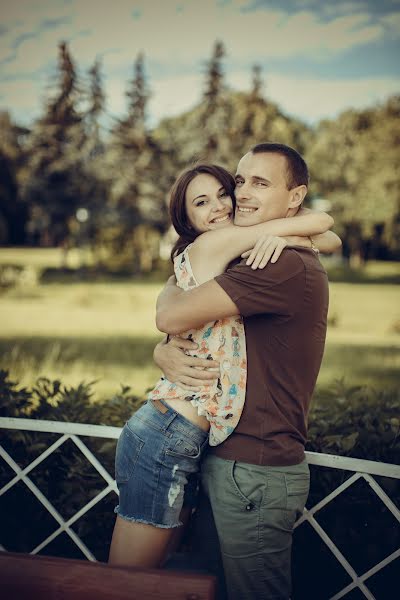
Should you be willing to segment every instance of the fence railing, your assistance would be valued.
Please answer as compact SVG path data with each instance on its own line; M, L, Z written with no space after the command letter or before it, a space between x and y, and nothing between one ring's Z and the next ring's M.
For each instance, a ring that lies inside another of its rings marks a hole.
M23 482L58 523L59 527L31 550L30 554L37 554L57 537L65 532L77 546L88 560L96 561L95 556L71 527L79 518L90 510L111 491L118 492L114 479L82 440L81 436L99 438L118 439L122 428L117 427L16 418L0 417L0 429L19 430L47 433L60 434L57 440L24 468L20 468L11 455L0 444L0 456L16 474L0 491L0 496L6 493L19 482ZM306 452L308 463L312 465L353 472L353 474L310 509L305 509L304 514L295 524L296 528L308 522L352 580L329 600L338 600L353 590L358 588L368 600L376 600L368 586L369 579L400 556L400 547L362 574L359 575L315 517L317 513L355 483L362 479L368 483L371 489L390 512L397 528L400 524L400 511L373 476L385 477L400 480L400 466L372 461L311 452ZM66 521L28 475L36 467L67 440L71 440L104 480L105 487ZM0 549L6 551L2 545L0 540Z

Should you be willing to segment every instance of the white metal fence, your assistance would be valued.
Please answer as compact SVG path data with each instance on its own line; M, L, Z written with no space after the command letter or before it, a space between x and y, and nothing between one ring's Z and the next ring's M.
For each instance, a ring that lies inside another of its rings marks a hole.
M30 554L37 554L58 536L65 532L89 560L96 561L92 553L71 527L79 518L90 510L111 491L118 492L114 479L79 437L84 436L99 438L117 439L122 428L95 425L36 420L30 419L0 417L0 429L19 430L48 433L60 434L57 440L22 470L9 453L0 445L0 456L16 474L0 491L0 496L4 494L19 482L23 482L42 504L58 523L58 528L32 550ZM310 509L305 509L303 516L296 522L296 528L307 522L311 525L350 577L351 582L333 596L330 600L338 600L353 590L358 588L368 600L374 600L374 596L368 587L368 579L400 556L400 547L384 559L362 574L358 574L314 516L320 510L359 480L364 479L393 516L395 526L400 527L400 511L373 476L381 476L400 480L400 466L339 456L307 452L308 464L353 472L353 474L334 490ZM93 466L104 480L106 487L66 521L29 477L30 472L67 440L71 440ZM0 550L8 550L2 546L0 538Z

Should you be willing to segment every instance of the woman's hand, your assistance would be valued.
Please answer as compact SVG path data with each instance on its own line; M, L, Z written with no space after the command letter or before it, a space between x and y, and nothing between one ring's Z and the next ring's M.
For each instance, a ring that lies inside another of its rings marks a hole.
M245 252L241 255L243 259L247 257L246 265L250 265L253 270L258 268L261 269L265 267L269 261L274 264L277 261L283 250L288 244L285 238L268 235L260 237L253 249Z
M219 363L216 361L198 358L186 354L185 351L194 351L198 348L197 344L189 340L178 337L172 337L167 344L166 338L155 347L153 354L154 361L163 372L169 381L176 383L183 388L192 391L198 391L200 387L211 382L219 377Z

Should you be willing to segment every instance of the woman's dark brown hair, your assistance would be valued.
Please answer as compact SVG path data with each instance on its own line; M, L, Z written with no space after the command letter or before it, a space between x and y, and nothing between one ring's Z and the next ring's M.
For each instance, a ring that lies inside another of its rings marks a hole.
M177 178L170 191L170 196L169 211L172 224L179 236L171 251L171 258L172 260L184 250L188 245L194 241L199 234L191 225L187 215L186 206L186 194L187 188L190 183L197 175L206 174L215 178L224 188L227 193L231 198L235 208L235 199L234 195L235 181L233 177L227 170L220 166L206 163L200 163L183 171Z

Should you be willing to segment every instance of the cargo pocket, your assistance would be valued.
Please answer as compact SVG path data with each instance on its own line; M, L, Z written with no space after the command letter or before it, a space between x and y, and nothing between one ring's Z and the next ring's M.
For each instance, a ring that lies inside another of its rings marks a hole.
M285 478L287 491L287 504L286 517L287 525L292 528L294 525L297 519L301 517L308 497L310 484L310 479L308 474L285 474Z

